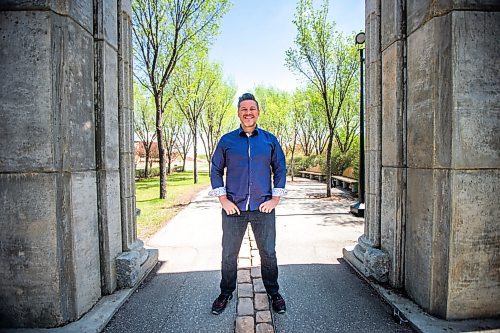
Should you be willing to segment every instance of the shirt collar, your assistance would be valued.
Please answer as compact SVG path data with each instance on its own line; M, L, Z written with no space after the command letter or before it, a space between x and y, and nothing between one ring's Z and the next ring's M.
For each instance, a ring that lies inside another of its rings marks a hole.
M241 136L246 136L246 135L241 126L241 124L238 130L238 134ZM257 125L251 136L258 135L259 133L259 129L258 125Z

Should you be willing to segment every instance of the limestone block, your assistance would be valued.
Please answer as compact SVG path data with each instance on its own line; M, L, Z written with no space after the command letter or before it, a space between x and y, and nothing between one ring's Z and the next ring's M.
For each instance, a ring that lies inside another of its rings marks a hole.
M125 250L130 250L137 238L136 224L135 205L135 197L131 197L125 198L121 197L121 209L122 231L122 248Z
M451 27L451 17L449 16L435 18L408 37L408 45L407 132L408 166L416 168L430 168L435 166L450 167L451 137L451 116L452 86L450 74L451 70L451 41L448 37Z
M366 0L365 3L365 11L366 17L368 17L372 15L376 15L380 16L381 6L380 0Z
M392 286L401 288L403 280L401 275L402 271L403 257L404 250L401 237L404 233L405 213L406 191L405 187L406 181L405 169L401 168L394 168L384 167L382 170L382 180L381 219L381 248L391 260L391 265L388 277Z
M371 240L371 236L374 228L380 228L380 207L379 202L375 194L365 194L365 218L364 235Z
M140 277L140 265L141 256L139 252L135 251L127 251L119 255L116 259L117 279L117 283L119 288L130 288L134 286L138 281Z
M51 86L49 82L51 75L51 40L50 35L51 15L47 12L20 12L11 11L0 13L0 78L0 137L3 142L0 146L0 171L4 172L17 171L55 170L54 142L50 138L54 137L54 129L51 98ZM4 142L8 137L8 144ZM18 41L21 36L22 42Z
M121 153L119 158L120 164L120 182L121 198L129 198L135 196L135 158L132 152L127 153Z
M382 127L382 108L379 104L379 106L367 107L365 111L365 151L382 151L382 135L381 131Z
M365 251L363 260L364 268L364 275L368 277L372 277L380 282L387 282L390 265L389 256L388 258L387 254L380 250L375 248L369 248Z
M430 20L435 17L442 16L453 10L458 11L500 11L500 3L496 0L442 0L438 1L430 0L407 0L407 18L408 32L411 33Z
M116 265L115 258L122 250L121 218L120 185L119 171L111 170L97 171L98 204L99 210L99 227L101 256L100 256L103 278L103 292L110 295L116 288Z
M497 37L500 33L500 12L453 12L452 17L452 36L453 40L452 59L453 102L452 131L452 164L454 169L475 168L497 168L500 164L500 141L499 137L500 117L500 57L492 56L491 52L500 48L500 41ZM471 22L466 25L462 22Z
M365 54L366 64L371 64L375 62L379 62L381 58L380 56L381 46L380 34L381 26L381 19L380 14L374 14L367 17L365 24L365 35L366 39L365 44Z
M403 74L403 42L399 41L390 45L382 54L382 127L381 131L382 135L382 165L387 166L403 166L405 157L404 141L405 128L404 101Z
M404 33L402 29L404 4L402 0L395 1L381 1L381 50L384 50L390 45L396 41L402 39Z
M433 187L432 170L408 169L407 218L406 224L405 255L405 287L411 298L426 309L430 308L431 274L433 211L434 206L433 199Z
M130 18L126 16L122 16L120 19L119 30L120 28L120 35L118 55L119 55L119 68L118 72L119 82L119 99L120 103L118 107L123 108L133 109L133 76L132 59L133 55L132 46L132 24Z
M65 257L59 258L58 243L58 211L58 175L53 173L47 174L0 174L0 206L2 231L0 235L0 292L1 297L0 308L1 327L19 327L54 326L63 322L63 316L64 306L59 295L63 293L61 289L63 279L60 274L60 269Z
M452 184L452 214L450 241L450 250L449 287L447 314L447 319L457 319L498 316L500 312L500 281L499 274L500 260L498 254L500 246L500 212L497 193L500 188L500 169L494 170L472 170L468 171L458 170L451 172Z
M96 122L99 144L97 150L97 155L98 169L119 169L119 127L118 123L117 64L117 52L106 43L101 41L96 43L99 64L98 79L98 92L96 114Z
M370 194L379 195L381 188L381 167L382 169L380 151L366 151L365 154L366 171L365 188L365 193Z
M55 106L54 115L58 124L63 141L58 141L60 145L55 155L64 154L63 166L64 170L84 170L95 169L95 130L94 107L94 45L92 36L71 20L66 18L60 19L54 15L54 38L62 38L61 43L55 43L62 48L53 52L53 63L60 68L63 72L53 71L52 79L54 98L53 102Z
M120 137L119 147L120 149L120 153L131 153L135 154L134 138L133 125L133 110L126 108L119 108L119 115L120 121L119 125Z
M381 61L377 61L369 63L365 62L366 70L365 74L366 76L365 93L366 91L365 101L366 109L377 106L381 106L382 90L382 86Z
M374 247L380 247L380 224L381 218L380 195L368 194L365 197L366 206L365 204L365 234L370 241L372 242Z
M22 1L16 0L4 0L0 2L0 10L16 10L39 11L51 10L60 15L72 17L70 18L86 29L88 33L92 33L93 29L93 0L67 0L63 1L51 0L26 0Z
M116 0L96 0L95 3L96 21L97 21L95 34L96 40L104 41L110 45L116 50L118 47L118 14L117 12L118 8Z
M76 314L79 317L89 310L97 301L101 295L101 281L99 260L100 258L99 247L95 245L99 244L97 210L97 200L96 177L95 172L90 171L88 172L76 173L72 174L69 186L71 186L71 201L69 209L70 213L72 244L72 264L75 282L73 287L75 291L74 299Z
M443 316L446 308L447 278L448 274L450 214L450 183L449 170L415 169L408 169L407 212L405 248L405 287L411 297L426 310L436 315Z
M130 0L122 0L121 3L121 7L120 9L122 10L123 14L126 14L130 20L131 17L132 19L132 1Z
M72 20L49 12L2 12L2 49L6 56L2 56L0 74L4 78L0 95L2 102L2 110L0 118L2 137L9 137L9 144L0 147L3 156L9 156L0 162L1 170L20 172L24 171L87 170L95 168L94 146L94 135L93 42L92 36ZM18 40L21 35L24 41Z

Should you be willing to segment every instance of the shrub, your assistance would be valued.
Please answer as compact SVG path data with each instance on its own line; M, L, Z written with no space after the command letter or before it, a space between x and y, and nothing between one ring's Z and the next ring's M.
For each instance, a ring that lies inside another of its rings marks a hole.
M299 175L299 172L318 165L319 164L322 171L323 171L323 164L326 164L325 160L327 159L321 155L309 155L311 156L295 155L294 158L294 175ZM291 172L291 157L287 161L287 172L290 176Z
M331 164L332 170L332 174L337 175L341 175L345 169L349 167L353 167L354 171L354 175L357 179L359 170L359 151L356 149L352 149L345 153L340 152L338 149L334 149L332 153L332 159Z
M148 177L155 177L159 176L160 172L159 167L148 168ZM136 169L135 171L135 175L136 179L143 179L144 177L144 169L142 168L140 169Z

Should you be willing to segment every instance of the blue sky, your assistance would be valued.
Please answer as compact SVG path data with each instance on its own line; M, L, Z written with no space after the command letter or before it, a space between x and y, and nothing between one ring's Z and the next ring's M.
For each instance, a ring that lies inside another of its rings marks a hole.
M296 29L292 22L295 13L296 1L292 0L233 0L233 6L223 19L220 33L210 51L210 59L222 63L225 76L233 80L238 87L238 96L247 91L252 91L255 86L261 84L290 91L300 85L300 77L292 73L285 65L285 51L294 46L293 42L296 35ZM336 22L336 29L347 34L364 30L364 0L330 0L329 14L332 20ZM321 4L320 0L314 0L315 7Z

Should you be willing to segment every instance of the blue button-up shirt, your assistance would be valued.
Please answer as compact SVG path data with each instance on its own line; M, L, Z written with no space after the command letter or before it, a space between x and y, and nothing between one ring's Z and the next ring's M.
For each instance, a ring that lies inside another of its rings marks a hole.
M285 193L286 175L286 162L284 153L276 137L272 134L260 128L255 129L253 134L249 136L240 128L224 135L220 140L213 155L210 175L212 188L211 195L215 196L226 195L242 211L249 211L258 210L260 204L270 199L274 195L279 196ZM227 171L225 186L223 178L225 167ZM273 176L273 182L271 182L271 172Z

